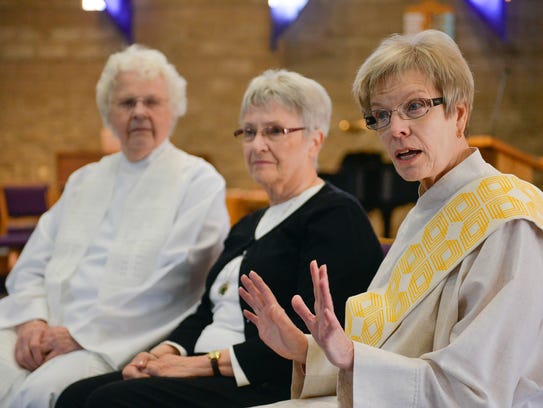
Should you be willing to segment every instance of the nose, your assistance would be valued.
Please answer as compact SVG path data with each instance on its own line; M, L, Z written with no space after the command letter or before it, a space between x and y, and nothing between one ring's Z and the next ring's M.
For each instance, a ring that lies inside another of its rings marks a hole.
M408 135L410 131L409 128L409 120L402 118L397 109L392 111L390 119L389 130L392 136L398 138L404 137Z
M251 144L255 150L266 150L269 148L268 144L268 140L267 138L263 136L261 131L258 131L256 135L252 141L251 140Z
M147 108L143 99L137 99L134 107L132 111L132 115L135 117L138 117L147 115Z

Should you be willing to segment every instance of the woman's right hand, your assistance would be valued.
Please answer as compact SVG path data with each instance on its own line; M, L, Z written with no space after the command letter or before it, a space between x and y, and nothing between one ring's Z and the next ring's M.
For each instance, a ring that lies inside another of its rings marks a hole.
M166 343L161 343L148 352L141 352L135 356L129 364L124 367L122 374L124 379L146 378L151 376L144 371L149 361L160 359L161 356L170 354L175 355L179 355L178 349Z
M285 358L305 364L308 346L308 342L304 333L293 323L284 310L277 301L271 290L259 275L252 270L248 275L241 276L241 282L243 286L239 288L239 293L242 298L253 310L253 312L246 310L242 311L245 317L257 326L260 338L272 349L278 354Z
M32 320L19 325L16 328L17 339L15 347L15 358L17 363L23 368L32 371L42 365L45 360L45 355L42 349L42 339L49 327L47 323L42 320Z
M158 357L153 354L149 352L141 352L135 356L130 363L123 368L122 373L123 379L127 379L144 378L151 377L143 371L146 368L149 361L158 359Z

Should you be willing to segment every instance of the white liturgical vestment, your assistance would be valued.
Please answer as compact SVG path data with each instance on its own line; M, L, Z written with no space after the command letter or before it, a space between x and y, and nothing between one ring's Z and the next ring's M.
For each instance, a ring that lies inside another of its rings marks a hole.
M350 372L337 372L326 360L322 352L311 338L305 370L294 364L293 397L302 398L271 405L279 407L378 407L383 408L414 407L519 407L543 407L543 233L542 229L543 195L534 187L519 183L531 197L526 206L535 217L511 218L489 234L419 300L417 292L432 272L423 273L410 283L418 283L408 291L396 310L389 310L385 320L398 320L391 330L375 341L376 347L355 340L354 371ZM515 178L504 177L484 161L476 150L421 196L402 224L393 245L368 289L368 293L384 288L408 287L402 276L395 284L393 271L397 265L405 261L404 254L416 247L413 240L446 205L453 198L470 198L468 186L486 178L515 183ZM476 234L484 222L484 217L458 218L466 224L464 232ZM456 242L445 240L448 249L440 252L446 258L454 258ZM513 212L522 207L513 201L500 203L502 211ZM356 327L362 333L369 328L368 335L379 335L371 321ZM336 377L338 398L310 398L332 393ZM352 321L346 325L348 333L357 323ZM456 207L461 211L467 207L463 204ZM492 205L484 210L492 212Z
M134 354L159 342L187 315L193 311L202 293L208 270L219 254L229 227L229 219L225 204L225 184L223 178L205 161L175 148L168 140L146 158L136 163L129 162L122 153L113 154L80 169L71 176L59 201L43 216L7 280L8 296L0 301L0 329L9 330L19 324L40 318L52 326L65 326L73 337L85 350L98 354L112 369L120 369ZM0 353L13 353L13 345L1 344Z

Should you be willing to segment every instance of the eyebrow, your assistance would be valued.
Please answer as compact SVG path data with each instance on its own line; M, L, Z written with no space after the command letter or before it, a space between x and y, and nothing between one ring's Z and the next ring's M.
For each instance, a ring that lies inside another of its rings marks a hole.
M431 96L423 96L419 94L423 92L428 95L428 91L426 89L422 90L423 89L418 89L408 93L406 97L405 95L404 97L400 103L404 103L417 98L428 98ZM377 101L377 102L372 101L369 108L373 108L375 104L376 105L380 107L385 107L385 104L381 103Z
M155 93L150 93L142 95L136 95L133 93L127 93L125 94L121 94L116 98L121 99L141 98L148 98L153 97L151 98L165 99L165 98Z
M274 126L281 126L277 120L273 121L264 122L262 125L263 127ZM257 127L257 125L253 123L249 122L247 122L242 125L245 127L251 126L253 127Z

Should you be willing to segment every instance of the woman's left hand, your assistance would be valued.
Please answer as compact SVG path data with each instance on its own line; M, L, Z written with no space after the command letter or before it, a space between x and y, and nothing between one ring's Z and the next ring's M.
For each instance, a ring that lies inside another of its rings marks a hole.
M345 333L340 323L335 316L332 298L329 288L329 284L326 265L322 265L319 267L316 261L311 261L310 268L313 284L315 299L314 310L315 308L315 315L310 311L300 296L295 296L292 301L293 308L303 320L317 343L322 349L331 363L341 369L346 370L352 370L354 359L354 347L352 342Z
M243 311L244 316L253 323L257 327L260 337L264 343L280 356L304 364L306 359L308 344L305 334L294 324L285 311L280 305L272 291L260 276L256 272L252 271L247 275L241 276L241 281L243 286L239 288L240 297L252 308L252 311L246 310Z
M178 378L195 377L211 376L213 375L209 359L207 356L189 356L191 357L168 354L169 355L164 355L157 359L148 361L146 367L141 371L151 376L162 377L180 377Z
M123 379L127 379L146 378L150 376L143 372L147 365L149 361L159 358L154 354L150 352L139 352L132 360L132 361L123 368L122 373Z

